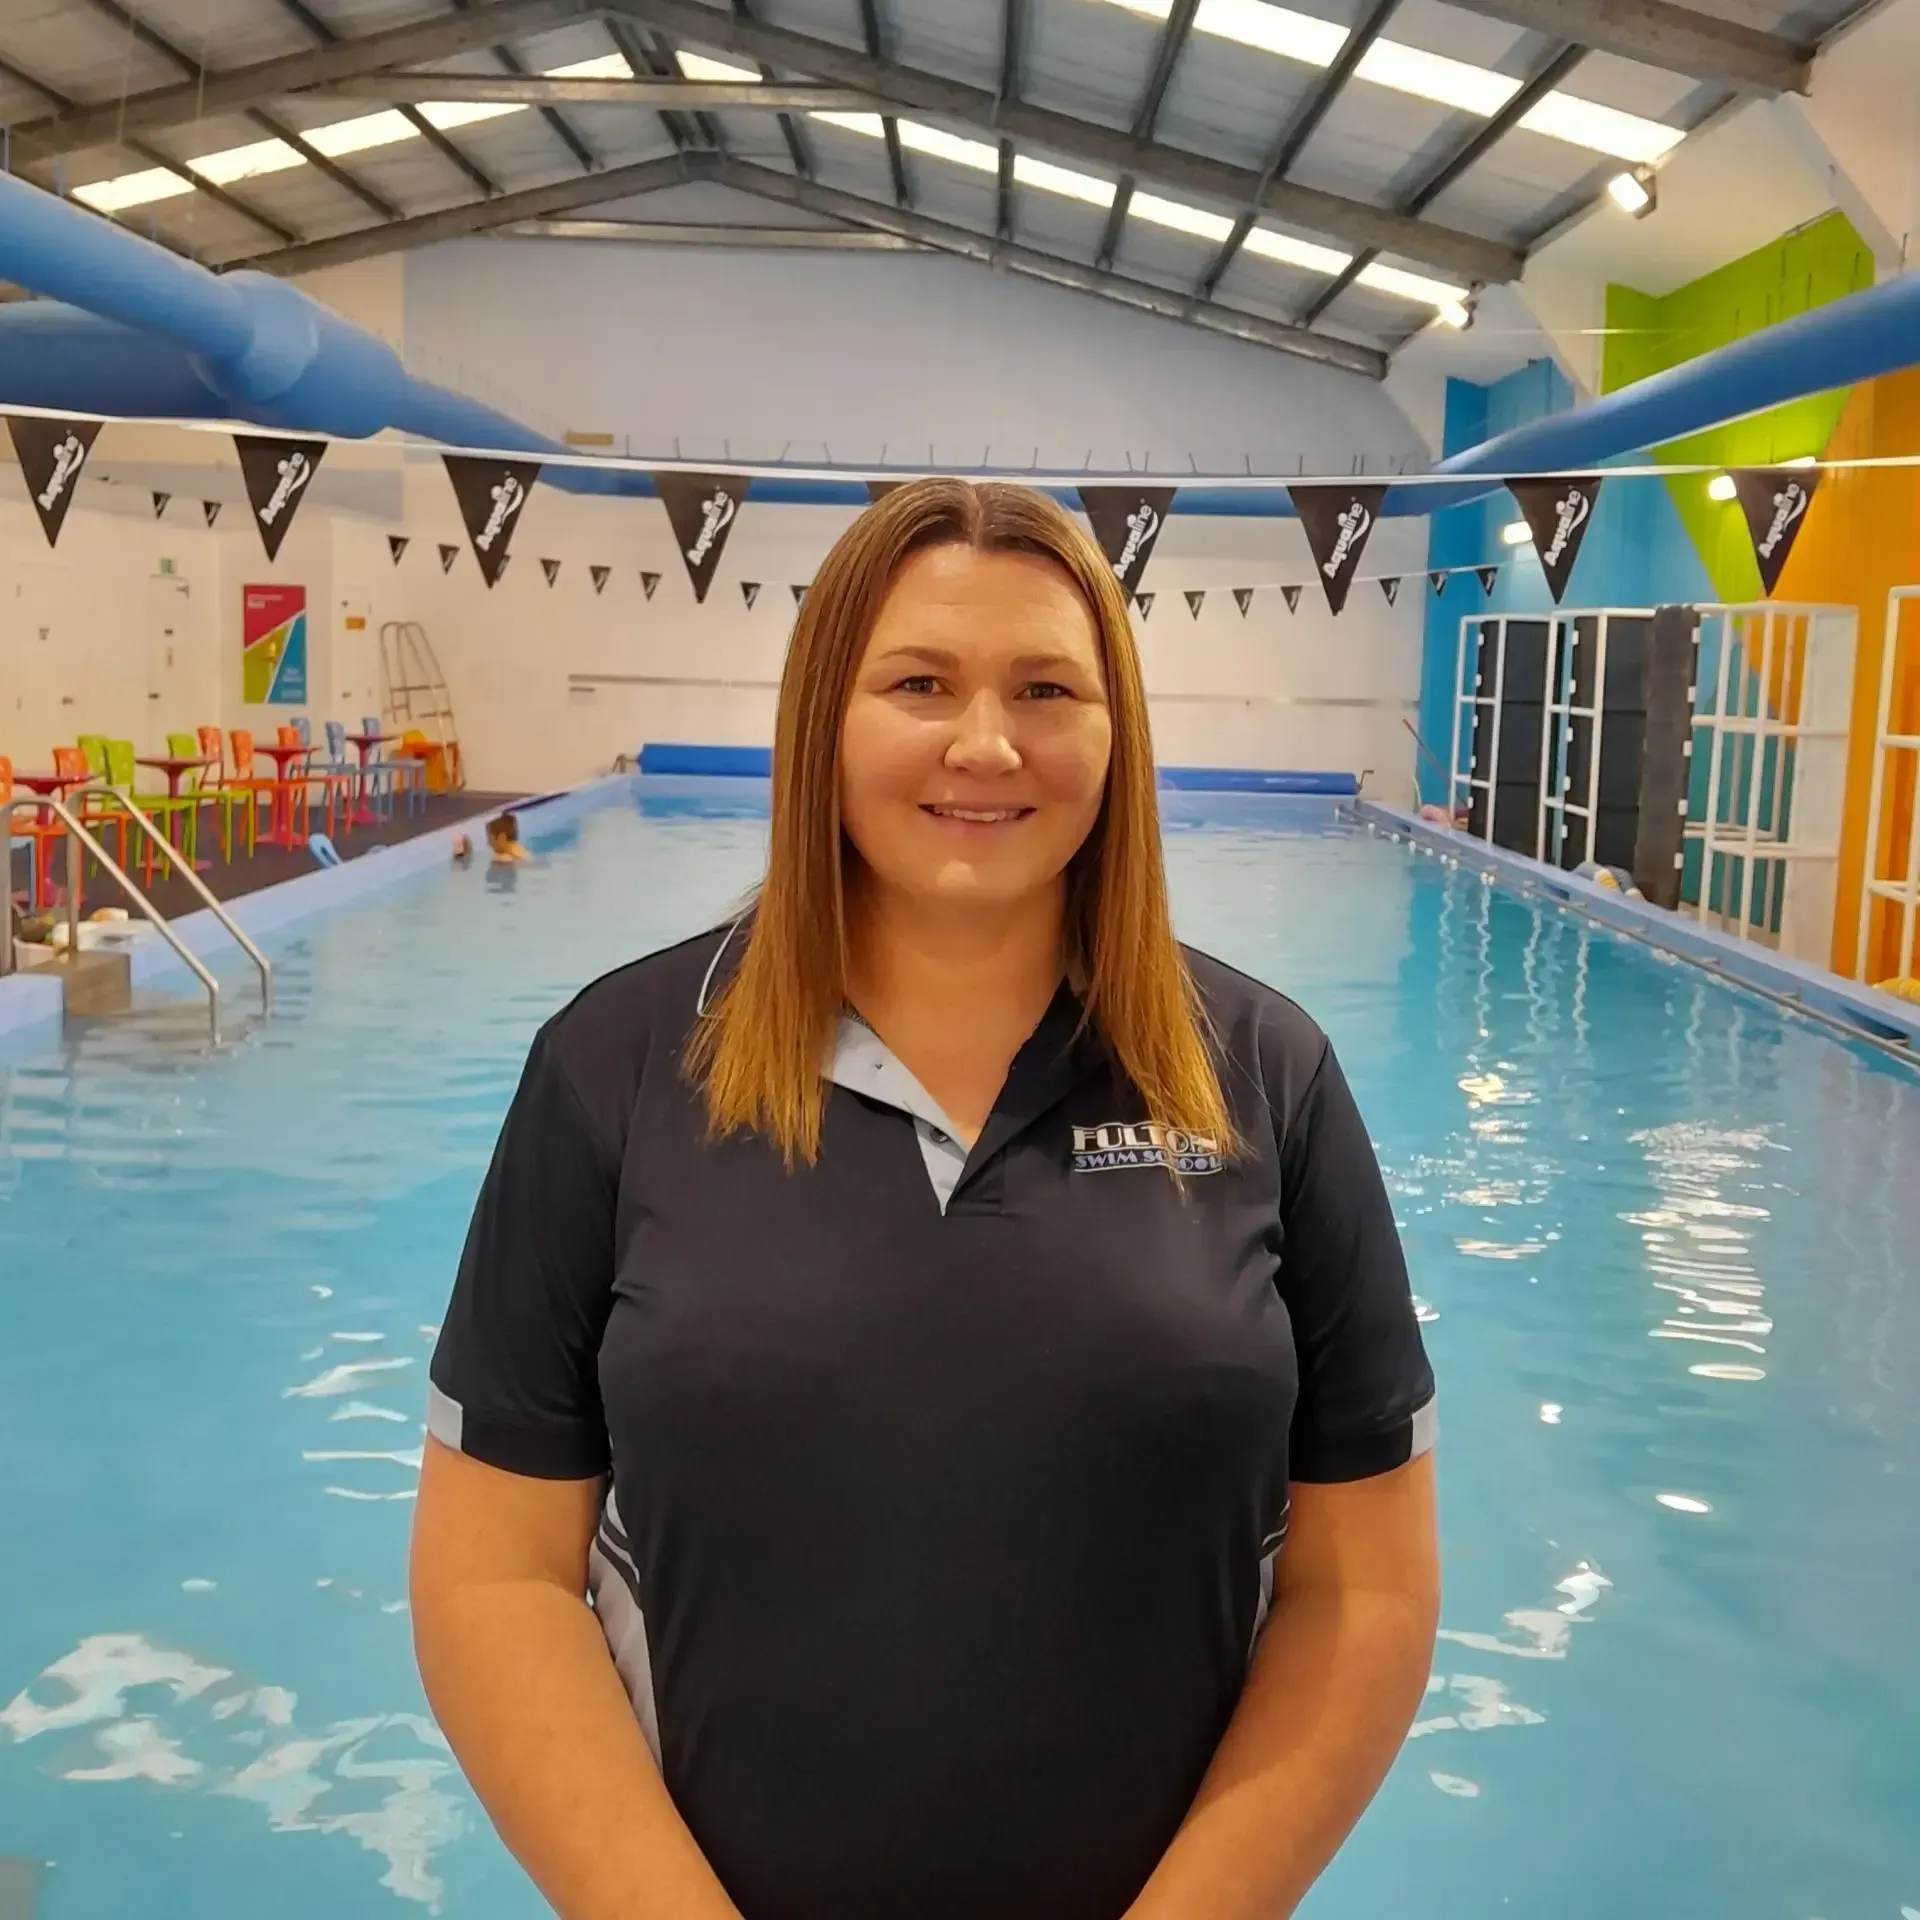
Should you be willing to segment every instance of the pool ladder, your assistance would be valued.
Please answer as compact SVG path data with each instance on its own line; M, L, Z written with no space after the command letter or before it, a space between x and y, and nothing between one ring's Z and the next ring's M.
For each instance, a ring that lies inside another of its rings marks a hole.
M89 854L114 881L200 983L207 997L211 1037L216 1046L220 1039L221 990L213 974L91 832L64 800L51 796L22 796L6 803L9 888L12 815L29 808L58 819L66 833L66 916L69 936L63 965L77 968L81 958L79 908L84 861ZM90 783L73 791L98 794L114 802L190 886L253 964L259 976L263 1016L272 1014L273 970L269 960L196 873L191 863L127 797L102 784ZM14 972L13 942L10 922L0 942L0 977Z

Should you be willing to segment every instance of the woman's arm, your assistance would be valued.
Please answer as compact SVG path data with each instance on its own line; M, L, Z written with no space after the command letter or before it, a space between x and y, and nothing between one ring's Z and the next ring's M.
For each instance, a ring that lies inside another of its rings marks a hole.
M416 1653L430 1702L467 1776L504 1839L562 1920L739 1920L739 1916L673 1806L585 1597L587 1555L603 1494L599 1480L544 1481L500 1471L428 1440L413 1538L411 1588Z
M1404 1740L1428 1681L1438 1612L1439 1582L1431 1455L1424 1455L1388 1473L1340 1484L1294 1486L1290 1537L1276 1564L1274 1601L1242 1697L1187 1818L1127 1920L1281 1920L1291 1914L1364 1811Z

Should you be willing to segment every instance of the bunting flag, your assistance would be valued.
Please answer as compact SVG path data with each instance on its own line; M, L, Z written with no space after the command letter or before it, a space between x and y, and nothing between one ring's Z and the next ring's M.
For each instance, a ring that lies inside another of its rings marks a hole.
M791 590L796 608L800 607L804 602L809 590L808 584L803 583L792 584Z
M162 517L172 497L170 493L153 491L151 495L154 516L157 520Z
M1177 493L1174 488L1082 487L1078 495L1101 550L1112 567L1124 593L1135 593L1156 545L1166 513Z
M438 542L438 552L443 574L449 573L458 556L457 545Z
M326 442L236 434L235 441L249 504L269 562L276 559L289 527L325 453Z
M391 562L397 567L410 543L410 538L406 536L387 535Z
M491 589L504 574L513 534L540 469L539 463L478 456L446 454L443 458L469 539L486 585Z
M1283 585L1280 590L1290 613L1297 612L1303 589L1302 585Z
M877 502L893 491L908 483L903 480L869 480L865 483L870 503Z
M50 547L55 546L84 467L100 429L101 422L8 415L7 424L27 488Z
M1134 600L1143 619L1150 617L1155 597L1153 592L1135 593Z
M594 592L598 595L601 594L613 570L607 565L590 564L588 569Z
M1388 488L1379 484L1342 483L1328 485L1298 486L1288 488L1302 523L1331 611L1337 616L1342 610Z
M1601 476L1562 476L1509 480L1508 487L1534 535L1534 546L1555 604L1560 605L1584 540L1601 484Z
M1388 577L1380 577L1379 584L1387 603L1391 606L1396 604L1402 581L1397 575Z
M1499 570L1498 566L1485 566L1474 569L1485 596L1490 597L1494 591L1498 578Z
M218 501L202 500L202 506L205 523L208 528L213 527L217 520L220 512L222 503Z
M1750 533L1765 595L1773 595L1822 475L1818 468L1735 469L1730 475Z
M666 510L698 603L704 603L749 483L739 476L682 472L654 474L654 485Z
M1198 619L1206 597L1205 590L1186 590L1184 597L1188 605L1191 617Z
M740 582L745 606L750 609L754 606L761 591L762 582L747 582Z
M503 554L499 559L495 578L503 578L510 564L511 554Z
M1429 572L1427 577L1432 591L1437 596L1443 596L1451 575L1450 570L1438 570Z
M657 572L642 571L640 577L645 598L651 601L663 577Z
M1254 595L1254 589L1249 587L1232 588L1233 595L1243 619L1248 615Z
M549 587L555 585L561 569L561 560L543 557L540 562Z

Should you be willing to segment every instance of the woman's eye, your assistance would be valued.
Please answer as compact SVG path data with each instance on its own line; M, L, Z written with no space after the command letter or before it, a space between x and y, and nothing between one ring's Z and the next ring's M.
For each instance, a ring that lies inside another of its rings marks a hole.
M937 691L939 682L931 675L916 675L906 677L896 683L896 691L916 695L927 695Z
M1035 682L1023 690L1026 698L1044 701L1071 698L1070 690L1061 684L1052 682Z

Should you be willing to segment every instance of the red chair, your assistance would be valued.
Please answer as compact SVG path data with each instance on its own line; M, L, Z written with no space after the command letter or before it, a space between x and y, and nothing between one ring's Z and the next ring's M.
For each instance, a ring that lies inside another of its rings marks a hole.
M243 807L246 826L246 850L250 858L256 850L258 796L256 792L233 785L226 778L223 738L218 726L200 726L196 732L199 754L213 763L194 783L192 790L202 805L219 805L222 813L222 857L230 865L233 855L233 820L235 806Z
M346 802L344 812L346 822L350 827L354 808L354 794L359 781L357 771L323 764L317 765L309 761L304 772L309 807L313 788L323 791L326 810L326 832L330 837L336 833L336 801L344 793ZM302 737L302 728L284 723L277 730L278 743L283 746L308 746L310 741Z
M304 839L309 824L307 783L302 779L282 779L274 775L261 775L254 772L255 749L251 730L237 729L231 731L232 767L225 785L268 797L273 812L269 839L290 847L296 840L295 818L296 808L300 819L299 838Z
M30 896L35 907L49 899L53 845L67 837L65 827L47 812L43 811L30 818L10 818L11 838L33 843ZM0 756L0 807L4 807L15 798L13 768L10 756ZM11 892L11 871L6 876L6 891Z

